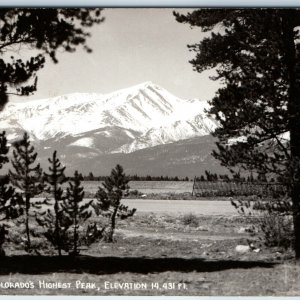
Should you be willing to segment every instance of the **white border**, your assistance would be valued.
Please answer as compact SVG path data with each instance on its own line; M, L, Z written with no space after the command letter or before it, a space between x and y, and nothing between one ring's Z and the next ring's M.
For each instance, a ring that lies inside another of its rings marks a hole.
M0 6L13 7L169 7L173 8L178 7L300 7L300 0L261 0L263 1L255 0L191 0L51 0L1 0Z

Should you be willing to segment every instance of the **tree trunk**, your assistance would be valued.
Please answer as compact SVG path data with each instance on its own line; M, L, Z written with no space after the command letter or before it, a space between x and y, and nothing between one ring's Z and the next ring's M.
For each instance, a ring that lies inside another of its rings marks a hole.
M116 217L119 206L118 204L114 209L113 213L111 217L111 225L110 232L108 238L108 242L113 242L113 238L116 222Z
M25 225L26 229L27 243L27 250L30 251L31 245L30 235L29 224L29 217L30 201L30 196L27 194L26 193L25 200Z
M57 244L58 250L58 255L61 256L61 238L60 233L59 218L58 213L59 215L58 207L58 203L57 199L55 199L55 203L54 207L55 213L55 236Z
M79 254L76 252L78 251L77 248L77 242L78 238L77 231L77 212L75 213L74 222L74 233L73 248L73 254L75 255Z
M61 235L60 230L59 213L59 207L57 193L57 184L55 183L53 192L55 204L54 203L55 221L55 238L57 243L58 251L58 255L61 256ZM55 165L54 164L53 170L55 169Z
M296 259L300 260L300 91L296 77L296 52L294 30L295 25L293 23L293 12L287 9L284 13L282 26L283 30L283 39L286 52L286 61L289 79L289 101L288 105L290 138L290 150L291 156L290 160L291 176L290 190L293 207L293 220L295 240L294 244L295 248Z

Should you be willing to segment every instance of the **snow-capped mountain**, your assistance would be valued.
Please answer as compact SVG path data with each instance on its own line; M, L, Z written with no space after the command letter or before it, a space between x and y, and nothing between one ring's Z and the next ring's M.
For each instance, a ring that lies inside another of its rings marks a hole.
M24 130L28 132L36 144L46 149L63 143L65 150L70 149L75 153L77 148L78 153L85 147L85 153L94 153L94 155L112 153L129 153L154 146L167 144L194 137L207 135L216 128L216 122L205 114L204 110L209 107L207 102L195 99L189 100L180 99L157 85L150 82L146 82L139 85L108 94L100 94L78 93L51 98L21 103L9 103L0 115L0 128L7 131L9 140L19 138Z

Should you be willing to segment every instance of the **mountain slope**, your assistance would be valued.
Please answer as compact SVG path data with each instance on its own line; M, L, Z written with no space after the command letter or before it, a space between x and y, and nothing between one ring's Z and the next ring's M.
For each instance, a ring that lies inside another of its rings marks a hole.
M79 170L85 174L91 173L101 175L108 175L113 167L118 163L124 166L126 174L131 174L160 176L163 175L184 177L186 176L190 177L203 175L206 169L217 173L223 174L227 172L225 168L221 166L219 162L211 156L211 152L215 147L215 140L211 135L201 136L168 144L148 148L129 153L99 153L83 147L79 149L72 148L68 150L68 155L62 155L61 158L66 165L68 174L72 174L75 170ZM47 158L53 153L51 148L39 152L39 160L45 168L47 165ZM63 153L63 149L59 149L58 153Z
M74 94L24 103L9 103L0 116L0 127L8 131L8 139L16 139L22 131L26 130L37 144L51 140L53 142L66 138L76 136L80 139L89 132L93 132L92 136L83 140L74 141L72 146L81 145L86 145L90 148L99 143L99 140L109 138L116 141L122 135L125 139L123 144L116 142L115 146L111 145L107 151L115 153L127 153L142 149L197 136L208 135L216 126L215 121L205 115L204 111L208 106L207 102L195 99L191 100L184 100L176 97L160 87L150 82L142 84L106 95L98 94Z
M205 169L217 169L221 167L210 155L214 142L210 135L217 125L214 119L206 115L205 110L209 107L207 102L196 99L187 100L178 98L162 88L150 82L146 82L141 84L105 95L101 94L76 93L62 96L23 103L9 103L5 109L0 115L0 128L7 131L9 142L21 137L24 130L28 132L39 154L39 160L44 167L48 158L55 149L67 166L70 173L77 169L84 173L91 171L97 174L107 174L118 163L124 165L128 172L143 175L168 175L189 176L203 173Z

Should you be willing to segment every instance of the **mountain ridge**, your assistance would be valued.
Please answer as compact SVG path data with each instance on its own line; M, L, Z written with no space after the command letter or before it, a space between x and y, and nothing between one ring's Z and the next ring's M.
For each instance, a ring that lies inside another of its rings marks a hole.
M87 173L92 170L96 174L100 174L114 167L118 163L123 164L129 171L142 175L161 175L186 176L191 173L195 174L205 166L217 169L221 166L209 154L215 145L210 135L217 126L216 121L204 112L210 107L206 101L197 99L180 99L161 87L149 81L143 83L107 94L90 93L74 93L51 98L31 101L24 103L9 103L0 116L0 128L6 130L9 142L19 139L24 131L28 132L39 155L39 162L44 163L54 150L57 150L62 161L71 172L78 168L81 172Z
M37 143L49 139L55 138L59 139L68 136L73 136L94 130L98 130L107 127L119 127L129 139L128 143L114 149L114 153L122 152L126 153L153 146L165 144L192 137L206 135L216 128L216 122L210 117L205 115L204 110L208 108L207 102L195 99L185 100L177 97L152 82L147 82L107 94L73 93L52 98L8 105L0 116L0 127L7 130L9 139L16 139L21 131L27 131ZM103 130L102 135L106 133Z

